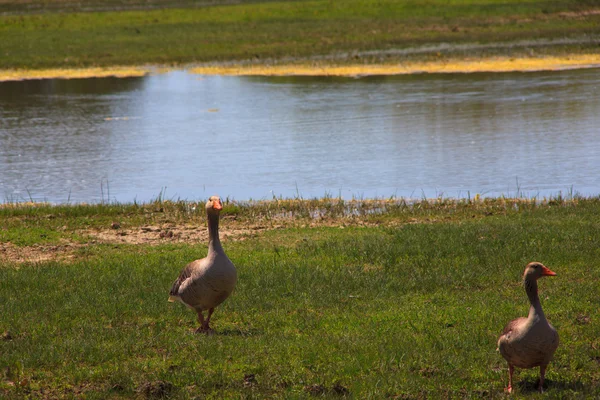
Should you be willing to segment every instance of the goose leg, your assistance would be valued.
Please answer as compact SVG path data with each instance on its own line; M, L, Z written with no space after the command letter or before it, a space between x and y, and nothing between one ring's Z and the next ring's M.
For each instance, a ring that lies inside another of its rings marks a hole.
M512 384L513 380L514 366L510 364L508 365L509 369L509 377L508 386L505 390L506 392L511 393L512 393Z
M196 311L198 315L198 322L200 323L200 327L195 330L195 333L202 333L204 332L204 328L205 322L204 317L201 310L196 310Z
M539 385L538 390L539 388L540 393L543 393L543 386L545 377L545 373L547 365L541 365L540 368L540 376Z
M210 319L214 311L214 308L210 308L208 311L207 319L205 321L203 327L204 325L204 330L206 333L210 333L214 332L209 326Z

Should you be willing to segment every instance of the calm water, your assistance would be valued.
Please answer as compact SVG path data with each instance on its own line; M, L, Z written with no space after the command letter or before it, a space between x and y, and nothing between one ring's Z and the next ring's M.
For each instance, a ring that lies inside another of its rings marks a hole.
M555 195L573 190L584 195L600 195L600 69L546 73L533 73L430 75L358 78L311 78L205 77L181 72L127 79L44 80L0 83L0 201L36 199L54 202L149 201L164 191L166 198L198 200L215 193L241 200L301 195L305 197L342 194L343 198L385 196L426 197L462 197L479 193L489 196L514 195L519 190L530 196Z

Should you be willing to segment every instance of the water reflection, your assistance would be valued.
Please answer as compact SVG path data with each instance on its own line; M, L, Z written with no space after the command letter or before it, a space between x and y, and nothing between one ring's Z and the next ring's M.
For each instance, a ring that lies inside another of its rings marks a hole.
M55 201L67 201L71 193L79 194L72 199L82 201L96 199L95 195L89 199L83 194L90 191L101 193L99 187L106 174L106 166L117 156L118 140L113 137L114 131L104 119L114 115L128 115L128 103L127 96L139 89L142 82L138 79L88 79L84 80L37 80L21 82L8 82L0 84L0 165L3 171L0 181L2 194L5 200L16 200L34 198Z
M599 69L529 74L471 74L352 78L278 77L205 77L178 72L140 78L120 79L50 80L0 83L0 195L4 200L45 199L56 202L107 200L109 182L110 200L147 202L167 186L167 197L198 199L216 193L238 199L268 198L273 194L287 196L321 196L327 193L345 196L465 196L468 192L492 195L515 194L517 187L531 195L549 195L573 188L583 194L600 194L600 136L597 128L600 124Z

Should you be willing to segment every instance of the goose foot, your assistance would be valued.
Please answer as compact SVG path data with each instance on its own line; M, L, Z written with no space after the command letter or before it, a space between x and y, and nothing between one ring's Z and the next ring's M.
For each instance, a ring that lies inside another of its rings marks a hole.
M202 334L211 335L215 334L215 332L212 328L203 326L201 326L194 331L195 334Z
M214 308L210 308L212 309L209 309L207 318L205 320L201 310L195 310L197 311L198 319L199 324L200 322L200 327L195 330L195 334L204 334L211 335L215 333L215 331L209 327L210 319L211 316L214 311Z

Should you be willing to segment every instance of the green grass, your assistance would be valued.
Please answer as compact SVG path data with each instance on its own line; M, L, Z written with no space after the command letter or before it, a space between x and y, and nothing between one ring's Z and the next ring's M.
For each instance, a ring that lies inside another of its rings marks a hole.
M537 259L559 274L540 281L540 293L547 316L560 333L561 343L547 374L548 388L544 397L533 392L538 370L519 370L515 398L592 398L600 396L600 327L598 323L600 268L598 241L600 198L533 203L498 199L484 202L425 201L367 213L353 218L330 214L326 223L304 228L312 219L297 212L286 227L270 230L248 240L225 242L225 249L238 268L239 278L235 294L216 310L213 321L217 336L198 336L191 333L196 324L193 313L183 306L166 302L170 285L186 262L205 255L205 243L167 243L157 246L96 243L70 261L35 263L5 262L0 268L0 333L7 332L0 341L0 398L103 398L155 397L168 392L171 398L295 398L328 397L420 399L425 398L505 398L506 363L495 350L497 338L506 321L527 314L527 300L520 282L525 263ZM128 220L131 225L153 223L156 214L137 211L156 208L156 204L2 208L4 227L2 241L59 223L80 219ZM266 210L309 209L337 203L330 199L318 201L284 201L245 205L228 204L223 226L257 218L268 222ZM175 204L166 203L157 212L174 221ZM179 217L179 223L203 223L196 213ZM34 233L19 246L58 238L34 239ZM74 234L68 229L57 234L66 240Z
M159 64L174 64L219 61L305 59L318 55L396 49L435 44L487 43L546 40L589 37L580 44L533 47L542 52L597 52L597 46L588 38L600 34L600 14L586 11L598 11L597 1L506 0L464 1L431 0L424 5L422 1L368 0L331 1L327 0L245 2L239 4L216 2L201 3L214 5L197 7L190 1L174 3L182 8L168 8L168 3L159 0L148 3L132 0L120 4L106 0L99 2L83 2L83 9L116 11L75 12L73 2L47 1L34 10L47 12L27 12L22 1L2 2L5 15L0 17L0 69ZM521 51L527 45L504 49L474 50L476 54ZM383 57L365 57L364 62L391 61Z

